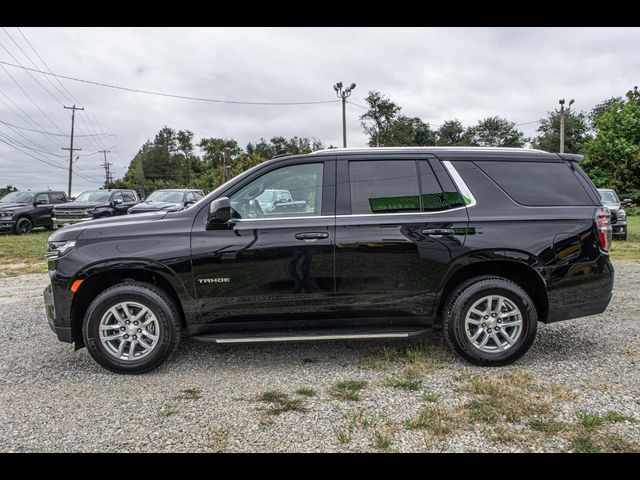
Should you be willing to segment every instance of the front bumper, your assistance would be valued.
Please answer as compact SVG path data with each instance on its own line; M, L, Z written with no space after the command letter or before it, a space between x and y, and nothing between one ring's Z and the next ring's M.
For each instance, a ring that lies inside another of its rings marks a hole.
M89 218L62 218L54 217L52 219L53 225L55 229L70 225L88 221L93 219L93 217Z
M14 220L10 220L0 219L0 231L13 231L16 221Z
M624 236L627 232L627 224L626 220L624 221L617 221L616 223L612 224L612 232L614 236Z
M45 289L43 293L45 307L45 311L48 323L50 327L60 341L68 343L73 343L74 340L71 327L70 325L66 325L63 319L57 316L53 291L53 284L49 284Z

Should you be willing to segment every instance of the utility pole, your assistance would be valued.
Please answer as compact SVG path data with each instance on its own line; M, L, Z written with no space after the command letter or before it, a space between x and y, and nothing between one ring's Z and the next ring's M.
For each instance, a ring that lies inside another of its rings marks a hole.
M110 167L112 163L107 162L106 153L110 153L110 150L100 150L104 155L104 162L101 166L105 169L105 184L107 189L109 189L110 179L111 181Z
M559 148L560 153L564 153L565 135L565 113L564 106L565 100L560 98L559 102L560 106L560 150ZM571 99L568 106L568 111L573 103L574 103L574 99Z
M70 147L68 148L63 147L62 150L69 150L70 157L69 158L69 166L68 189L68 197L71 198L72 180L73 154L74 150L80 151L80 148L74 148L73 144L74 138L74 128L75 110L84 110L84 107L78 107L74 104L72 107L62 106L66 109L72 109L71 131L70 142Z
M336 94L342 101L343 132L343 147L345 148L347 147L346 126L346 98L350 96L351 92L355 89L356 85L354 82L348 88L343 91L342 89L343 85L342 82L339 82L333 87L336 93Z
M225 183L229 178L230 173L229 170L231 166L231 162L230 149L229 147L224 147L223 168L223 183Z

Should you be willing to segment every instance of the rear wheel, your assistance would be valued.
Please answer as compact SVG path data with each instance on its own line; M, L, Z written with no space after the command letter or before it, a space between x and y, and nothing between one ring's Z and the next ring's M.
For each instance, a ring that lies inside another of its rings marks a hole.
M25 217L22 217L16 222L14 230L15 234L19 235L32 233L33 225L30 219Z
M500 366L509 364L520 358L530 347L534 340L537 328L537 314L534 303L524 289L512 281L499 277L482 276L469 279L458 286L449 296L443 314L443 329L447 341L456 352L472 363L485 366Z
M126 282L109 288L96 297L87 310L83 326L83 334L84 342L90 354L101 366L118 373L143 373L155 369L177 350L180 339L180 319L178 307L170 296L156 285L140 282Z

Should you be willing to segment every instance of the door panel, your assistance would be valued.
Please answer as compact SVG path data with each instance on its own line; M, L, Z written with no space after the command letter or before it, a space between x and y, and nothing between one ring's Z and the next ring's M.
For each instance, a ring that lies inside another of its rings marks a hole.
M338 164L338 178L344 179L339 184L337 194L339 213L336 218L336 307L355 316L369 317L382 315L398 317L408 324L420 323L432 314L438 286L451 261L459 255L464 244L468 225L468 214L459 193L434 156L393 157L371 157L371 165L359 165L355 171L347 163L353 160L348 158ZM359 182L366 182L368 176L374 178L368 188L354 187ZM434 162L438 172L434 173L430 160ZM374 162L384 162L379 168Z
M335 169L333 161L308 161L290 165L280 174L277 167L243 185L229 195L234 215L238 216L221 229L207 230L208 206L202 208L196 217L192 233L192 261L195 287L199 308L205 323L223 329L244 322L245 328L251 321L256 329L270 320L286 327L288 321L323 317L333 310L333 298L335 293L334 264L335 232L334 200L335 196ZM290 191L297 211L263 211L256 199L267 189L285 189ZM323 164L323 182L311 189L303 183L310 180L308 170L296 177L296 168L301 163Z

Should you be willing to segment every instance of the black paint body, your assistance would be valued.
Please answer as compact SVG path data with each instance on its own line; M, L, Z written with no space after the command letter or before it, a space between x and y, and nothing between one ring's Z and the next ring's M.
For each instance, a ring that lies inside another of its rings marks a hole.
M148 213L85 222L56 231L49 241L76 240L72 252L49 264L52 285L44 291L49 321L61 341L78 341L83 286L74 295L69 288L74 280L117 271L145 272L172 288L181 305L188 330L193 334L255 330L394 325L399 326L431 325L438 320L439 309L453 282L483 265L500 272L510 267L540 287L538 315L544 323L603 312L610 301L613 283L613 270L608 254L599 247L594 219L601 202L594 187L573 162L563 160L559 155L527 150L454 149L425 147L412 149L373 149L369 151L326 151L304 156L281 157L259 165L226 183L185 211ZM473 204L441 211L362 215L352 215L349 192L348 161L358 159L392 162L403 159L427 162L443 182L455 180L441 162L451 162L474 197ZM227 197L265 173L281 166L322 162L324 166L321 215L289 218L258 218L233 221L215 229L207 229L210 203L217 198ZM576 206L525 206L517 203L475 164L480 161L563 163L576 172L591 204ZM454 233L443 236L423 234L423 230L448 229ZM295 238L308 233L325 236L312 241Z

